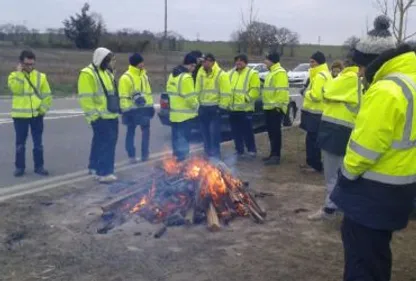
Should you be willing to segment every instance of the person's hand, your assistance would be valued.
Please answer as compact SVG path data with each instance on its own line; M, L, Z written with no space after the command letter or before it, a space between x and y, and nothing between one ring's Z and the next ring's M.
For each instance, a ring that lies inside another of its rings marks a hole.
M22 72L22 68L23 70L21 63L19 63L16 67L16 71L18 72Z

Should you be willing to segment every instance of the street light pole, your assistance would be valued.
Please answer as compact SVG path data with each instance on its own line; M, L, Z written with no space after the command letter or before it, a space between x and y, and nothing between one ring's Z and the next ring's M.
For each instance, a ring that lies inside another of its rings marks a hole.
M167 27L168 13L168 9L167 11L168 5L167 0L165 0L164 7L165 8L164 15L164 37L163 41L164 59L164 83L165 81L164 87L166 86L167 82L167 57L168 53L167 34Z

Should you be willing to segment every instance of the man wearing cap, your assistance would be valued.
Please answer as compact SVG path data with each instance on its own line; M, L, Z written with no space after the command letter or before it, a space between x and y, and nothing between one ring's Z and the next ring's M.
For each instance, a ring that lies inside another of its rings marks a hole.
M136 127L140 126L142 134L141 149L141 161L147 161L149 157L150 125L150 121L154 114L153 99L151 87L149 81L144 64L144 59L139 53L135 53L130 56L129 61L130 64L127 71L120 77L119 84L120 107L123 114L122 117L123 124L127 126L127 130L125 142L125 148L131 164L137 163L135 144L135 135Z
M197 92L195 92L194 81L192 77L192 73L195 69L197 62L197 58L191 54L189 52L184 58L183 64L174 68L167 81L166 91L168 94L170 103L169 118L171 123L172 135L172 143L173 155L179 161L183 161L188 157L190 150L191 124L198 115L198 109L199 105Z
M413 203L416 193L416 118L414 108L416 97L416 55L408 44L396 47L396 43L389 29L390 21L385 15L375 18L374 27L357 45L353 55L353 60L360 68L369 87L363 96L362 104L355 123L343 162L338 183L331 196L331 200L345 213L341 228L345 259L344 276L345 281L366 280L388 281L391 279L392 255L390 244L393 232L406 228L413 208Z
M318 51L312 55L310 59L310 66L309 75L310 81L304 93L304 101L301 113L301 121L300 128L304 129L307 133L306 136L306 165L300 165L306 171L313 171L322 172L323 168L321 157L321 152L317 144L317 136L323 109L323 99L322 95L324 88L328 81L332 80L332 76L327 65L325 56L322 52Z
M115 151L118 135L119 100L115 85L114 77L110 70L113 69L112 63L114 60L114 55L110 50L100 47L94 51L92 63L81 70L78 80L78 99L87 121L91 126L93 131L93 135L88 167L91 174L96 176L100 183L109 183L118 179L114 174Z
M213 54L206 54L202 66L201 70L198 74L196 82L196 91L198 94L200 106L199 109L199 118L204 144L204 149L206 156L218 159L220 158L221 126L221 109L228 110L231 100L231 93L230 82L227 74L218 65Z
M235 67L229 74L232 95L230 109L230 115L229 119L233 136L237 156L240 157L245 155L245 149L244 145L246 146L248 153L247 153L250 158L255 158L257 154L257 150L255 140L252 124L252 114L255 109L255 102L259 97L260 85L260 81L258 73L247 66L248 62L248 56L241 54L234 57Z
M270 71L266 77L262 93L263 108L265 113L266 123L270 145L270 152L269 156L263 159L266 166L267 165L279 165L280 161L282 141L282 135L281 130L282 118L286 113L289 101L289 85L287 73L280 63L280 56L276 51L266 56L265 63Z

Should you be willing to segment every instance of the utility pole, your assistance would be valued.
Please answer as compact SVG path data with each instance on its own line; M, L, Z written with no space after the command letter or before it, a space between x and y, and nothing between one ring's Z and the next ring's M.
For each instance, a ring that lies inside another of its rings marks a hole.
M164 12L164 34L162 47L164 51L164 83L163 87L165 87L167 83L167 66L168 52L167 35L168 31L167 30L168 10L168 5L167 0L165 0L164 7L165 11Z

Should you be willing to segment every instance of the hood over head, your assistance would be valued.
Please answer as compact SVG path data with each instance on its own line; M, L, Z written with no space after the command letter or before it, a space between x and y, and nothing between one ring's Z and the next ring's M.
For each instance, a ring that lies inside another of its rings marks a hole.
M100 47L96 49L93 54L93 61L92 61L95 66L99 67L105 58L111 53L112 53L109 49L102 47Z

